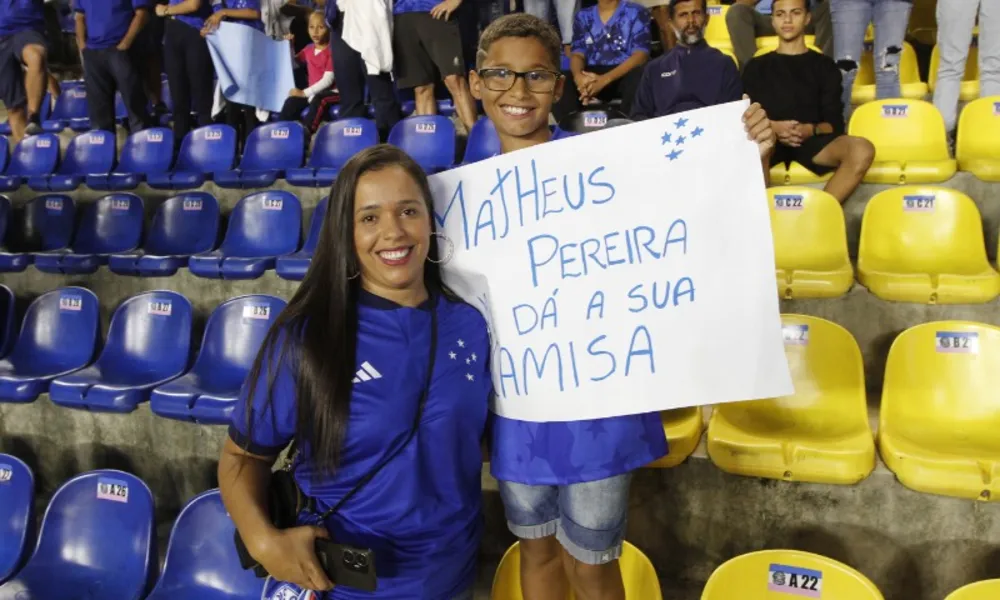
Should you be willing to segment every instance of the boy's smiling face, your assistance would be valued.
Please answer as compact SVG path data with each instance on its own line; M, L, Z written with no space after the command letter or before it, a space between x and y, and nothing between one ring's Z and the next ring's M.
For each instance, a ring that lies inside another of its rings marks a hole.
M552 92L542 93L529 91L525 77L518 77L508 91L491 91L476 71L470 74L471 89L474 97L482 101L485 113L495 126L504 152L510 151L548 141L550 134L548 126L552 104L563 94L564 77L559 77ZM491 43L480 69L494 69L501 68L520 73L539 70L559 73L559 65L553 65L548 52L540 40L532 37L503 37Z

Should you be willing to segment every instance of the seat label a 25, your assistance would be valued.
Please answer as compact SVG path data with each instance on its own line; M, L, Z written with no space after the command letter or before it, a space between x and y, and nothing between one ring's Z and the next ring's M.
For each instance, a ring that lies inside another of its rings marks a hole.
M102 477L98 479L97 492L97 499L106 500L124 503L128 502L129 489L127 483L121 480Z
M822 594L823 573L819 571L778 564L771 564L769 570L768 591L810 598L821 598Z

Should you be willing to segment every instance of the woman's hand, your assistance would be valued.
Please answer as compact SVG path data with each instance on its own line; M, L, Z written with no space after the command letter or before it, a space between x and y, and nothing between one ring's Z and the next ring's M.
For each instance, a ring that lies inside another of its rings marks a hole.
M157 16L162 17L167 16L168 5L157 4L155 8L155 12Z
M225 10L220 10L206 18L201 33L203 37L212 33L217 30L224 17Z
M305 98L306 96L303 90L297 88L293 88L289 93L289 97Z
M259 540L251 554L267 571L276 580L291 583L312 591L329 591L334 586L320 566L315 549L315 540L321 538L325 539L330 536L325 528L316 526L301 526L282 530L276 530L264 540Z

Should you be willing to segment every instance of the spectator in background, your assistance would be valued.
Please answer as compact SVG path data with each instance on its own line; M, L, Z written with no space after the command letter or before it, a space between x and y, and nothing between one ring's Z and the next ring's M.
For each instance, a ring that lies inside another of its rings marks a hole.
M607 102L620 97L622 113L629 114L643 71L642 66L649 60L650 42L650 16L647 9L628 0L600 0L597 5L580 11L575 18L571 60L571 77L567 78L564 93L553 109L553 113L560 122L569 115L580 110L581 105L597 101Z
M340 98L334 88L334 68L329 44L330 40L330 33L323 14L315 11L309 17L309 35L313 42L295 55L296 60L307 65L309 84L308 88L291 90L280 114L280 120L285 121L298 120L303 110L309 108L308 113L302 121L308 131L313 134L318 129L326 110Z
M26 135L34 135L41 132L40 111L47 83L47 51L44 28L43 0L0 0L0 99L6 107L14 141L18 142Z
M393 58L392 23L392 4L383 0L326 0L325 13L330 29L330 45L340 98L340 118L368 118L367 107L365 100L366 83L375 114L375 120L381 140L385 141L391 128L400 120L401 111L392 78ZM347 42L349 38L356 47Z
M676 36L670 24L669 12L668 8L669 0L637 0L637 2L648 8L659 33L659 38L661 43L662 51L665 52L673 48L676 43Z
M575 18L580 9L580 0L524 0L524 12L538 17L546 22L550 22L550 6L554 5L560 34L565 53L569 55L571 51L571 46L573 39Z
M82 52L88 111L92 129L115 132L115 92L120 93L128 115L129 131L134 133L150 126L150 121L146 108L146 98L132 53L132 46L148 19L148 0L74 0L77 43Z
M863 138L845 135L841 89L841 73L832 59L807 48L805 41L805 31L810 19L809 0L775 0L772 21L780 39L777 50L751 60L743 71L744 90L764 107L771 119L778 141L772 160L776 162L798 162L815 174L820 175L835 171L824 189L843 203L858 186L873 161L875 149L871 142Z
M940 55L936 84L932 101L943 115L949 136L953 139L957 122L957 109L960 87L965 71L977 15L979 20L979 69L981 97L1000 95L1000 0L949 0L939 2L936 8L937 24L937 43Z
M211 0L213 14L207 18L200 34L204 37L215 31L223 20L250 27L259 31L264 32L263 24L261 20L260 0ZM242 152L243 145L250 134L260 123L257 117L255 107L237 103L227 100L224 109L224 122L236 131L238 143L238 152Z
M158 16L167 17L164 27L164 40L163 51L173 107L173 124L175 144L179 147L183 139L192 128L192 124L198 127L206 126L212 123L213 84L214 72L212 60L207 44L200 34L206 18L212 13L207 0L170 0L168 5L157 4L155 11ZM196 114L193 124L191 113Z
M163 98L163 83L162 76L164 71L163 50L164 28L164 19L156 15L155 6L167 4L168 0L149 0L149 18L147 23L140 33L133 47L133 56L149 105L152 109L152 119L155 124L159 124L161 118L170 112Z
M772 2L759 0L734 0L726 14L726 22L735 55L742 69L757 51L756 38L764 36L776 36L776 31L771 20ZM825 0L816 2L811 12L812 18L806 34L816 34L816 45L825 55L832 56L833 52L832 30L829 3Z
M452 97L457 115L468 131L477 120L477 109L470 92L466 76L460 27L453 15L463 0L445 0L439 3L435 0L396 0L394 7L394 55L398 86L402 89L413 88L416 106L415 115L432 115L437 113L437 105L434 93L435 82L440 75Z
M874 23L875 35L873 56L877 99L897 98L901 95L899 68L904 40L912 7L912 0L829 0L834 34L834 58L843 75L842 97L845 120L850 116L851 94L864 48L864 40L869 23Z

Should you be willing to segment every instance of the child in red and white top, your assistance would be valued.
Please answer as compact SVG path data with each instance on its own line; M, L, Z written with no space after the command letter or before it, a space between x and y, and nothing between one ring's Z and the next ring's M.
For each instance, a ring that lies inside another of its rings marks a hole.
M316 11L309 16L308 25L308 32L312 42L294 56L297 61L306 64L309 86L305 89L291 89L279 117L282 121L298 120L303 110L308 107L308 112L302 120L304 126L313 134L318 129L328 108L339 101L339 95L335 87L333 63L330 47L330 32L322 12Z

